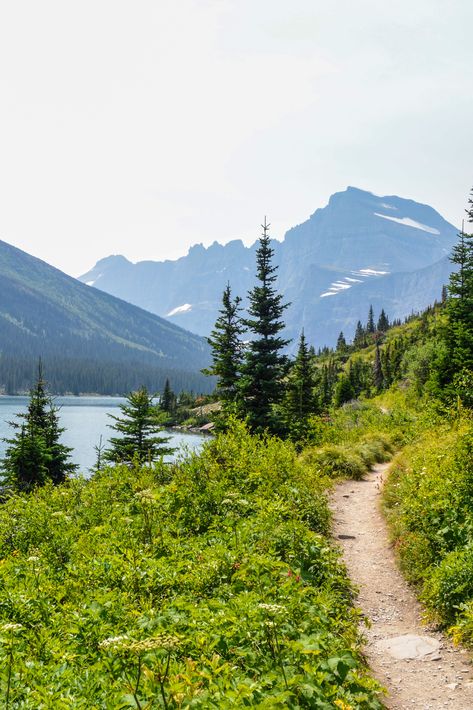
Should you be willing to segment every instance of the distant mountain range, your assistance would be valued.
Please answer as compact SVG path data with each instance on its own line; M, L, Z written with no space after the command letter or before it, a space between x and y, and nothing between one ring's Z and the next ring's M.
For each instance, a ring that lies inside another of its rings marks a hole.
M95 391L105 393L125 392L142 383L159 390L168 375L178 390L184 387L200 391L211 389L212 385L199 371L210 362L210 351L205 339L191 333L168 321L97 289L90 288L43 262L0 240L0 390L17 391L23 388L31 372L31 363L35 364L40 356L45 360L47 377L55 382L56 391ZM54 367L47 368L47 362L54 363ZM64 375L58 380L58 371Z
M288 231L282 242L274 241L275 263L279 266L277 287L291 304L285 315L287 336L295 340L303 327L310 342L316 346L333 345L340 331L351 338L358 320L365 320L371 303L378 314L383 307L391 319L402 318L425 307L440 297L443 284L447 283L452 266L448 258L457 235L457 229L446 221L432 207L395 196L380 196L350 187L331 196L327 206L317 210L308 220ZM233 293L245 297L254 284L256 243L246 248L240 239L223 246L215 242L208 248L198 245L192 247L186 256L174 261L145 261L133 264L123 256L110 256L101 260L79 279L84 283L126 300L200 335L208 335L214 325L225 284L230 281Z

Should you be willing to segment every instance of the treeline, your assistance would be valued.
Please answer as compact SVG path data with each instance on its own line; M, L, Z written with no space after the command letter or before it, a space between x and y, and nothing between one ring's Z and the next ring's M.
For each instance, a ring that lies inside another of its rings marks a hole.
M188 391L208 393L214 388L214 383L199 373L165 367L161 368L142 362L112 362L93 359L62 357L55 355L46 355L42 358L49 385L50 391L58 395L70 394L77 395L91 393L106 395L122 395L135 390L143 385L151 392L163 392L167 378L175 391ZM0 393L11 395L27 393L35 379L38 360L37 356L17 356L0 354Z

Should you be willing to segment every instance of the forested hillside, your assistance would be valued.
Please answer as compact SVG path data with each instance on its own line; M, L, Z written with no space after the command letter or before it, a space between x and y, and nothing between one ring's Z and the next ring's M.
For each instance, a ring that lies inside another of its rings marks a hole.
M8 394L28 389L38 357L43 357L50 381L58 392L97 392L105 394L124 393L144 381L154 390L161 389L167 376L174 372L173 378L176 389L194 389L199 391L210 386L198 372L209 361L209 349L204 339L187 332L158 317L102 292L87 287L41 261L5 243L0 241L0 385Z

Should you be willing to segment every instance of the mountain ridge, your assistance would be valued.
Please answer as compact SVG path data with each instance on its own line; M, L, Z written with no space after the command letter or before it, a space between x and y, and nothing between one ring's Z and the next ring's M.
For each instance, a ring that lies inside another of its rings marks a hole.
M308 337L317 345L333 345L340 330L331 312L339 310L336 300L353 304L352 315L344 320L347 337L352 335L358 319L363 319L371 303L377 303L393 318L403 317L426 306L441 295L444 260L456 240L457 230L430 206L393 195L381 196L351 186L331 196L326 206L317 208L308 219L288 230L282 241L273 240L274 261L278 268L277 287L292 304L287 313L287 336L295 338L303 326ZM254 282L256 241L248 247L237 239L225 244L193 245L186 255L176 260L131 262L119 256L100 260L81 280L138 305L202 335L208 335L215 321L224 287L229 280L234 293L245 299ZM424 271L425 284L418 293L414 293L410 273ZM393 280L387 279L394 273L403 275Z

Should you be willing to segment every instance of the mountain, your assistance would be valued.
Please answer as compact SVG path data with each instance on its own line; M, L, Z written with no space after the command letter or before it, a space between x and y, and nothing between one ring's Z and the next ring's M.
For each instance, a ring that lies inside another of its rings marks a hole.
M425 307L440 297L442 285L447 282L451 267L447 257L456 240L457 230L429 206L395 196L379 196L350 186L344 191L332 195L327 206L319 209L306 221L288 231L282 242L274 241L275 263L279 266L277 287L292 304L286 313L287 336L296 338L303 327L310 342L318 346L333 345L341 329L351 338L358 319L365 320L371 302L379 312L383 307L391 319L401 318ZM235 240L223 246L215 242L208 249L199 244L191 248L186 256L174 261L130 263L124 256L110 256L99 261L94 268L79 278L85 283L125 299L201 335L207 335L213 327L225 285L229 280L234 294L245 296L254 283L256 244L246 248L241 240Z
M65 374L60 389L77 390L77 380L87 380L84 372L100 371L114 393L126 391L132 387L128 385L154 383L154 388L160 389L165 377L169 376L172 382L187 383L187 389L208 390L211 384L198 371L210 362L209 348L205 339L188 332L166 320L97 289L90 288L47 264L0 240L0 386L9 391L20 390L27 370L31 374L31 364L41 356L45 361L47 379L57 376L56 368ZM87 387L86 391L104 392L99 383L98 388ZM21 382L11 383L14 369ZM112 372L119 389L113 389ZM55 366L48 369L47 362L54 362Z

